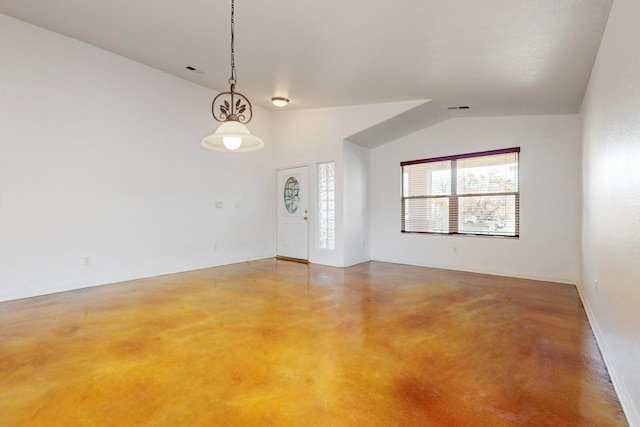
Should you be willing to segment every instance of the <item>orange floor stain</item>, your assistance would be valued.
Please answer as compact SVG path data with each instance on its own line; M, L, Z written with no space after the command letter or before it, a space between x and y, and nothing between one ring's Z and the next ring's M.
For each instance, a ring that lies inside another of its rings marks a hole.
M374 262L343 269L268 259L9 302L0 303L0 426L522 426L623 426L627 425L574 286Z

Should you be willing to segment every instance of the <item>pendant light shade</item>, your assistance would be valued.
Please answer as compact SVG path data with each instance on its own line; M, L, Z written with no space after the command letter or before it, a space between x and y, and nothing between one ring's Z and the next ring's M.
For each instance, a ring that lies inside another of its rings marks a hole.
M258 150L264 147L264 143L259 137L252 135L244 125L236 121L227 121L220 125L214 134L207 136L201 141L201 145L205 148L217 151L231 151L242 152Z

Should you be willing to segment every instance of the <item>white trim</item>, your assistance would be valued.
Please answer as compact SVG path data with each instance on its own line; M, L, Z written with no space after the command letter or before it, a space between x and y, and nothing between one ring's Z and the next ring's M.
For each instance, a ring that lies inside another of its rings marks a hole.
M431 268L464 272L506 277L516 278L530 280L549 282L577 286L578 282L574 280L550 277L536 276L507 272L497 271L492 271L473 269L463 268L456 265L432 265L425 263L415 262L409 262L402 260L397 260L389 258L372 258L371 261L376 261L408 265Z
M108 281L96 280L90 280L82 282L72 282L58 286L56 289L38 287L22 293L14 293L0 294L0 303L13 301L75 291L90 288L120 284L126 282L160 277L170 275L184 273L228 265L274 258L276 254L258 254L250 257L242 256L235 256L224 258L213 264L206 263L186 264L180 264L166 271L147 272L133 275L121 275L108 279Z
M577 286L579 296L585 309L586 314L603 357L606 368L607 367L612 383L630 427L640 427L640 414L624 381L617 364L608 347L605 337L600 328L595 315L590 305L588 300L582 290L582 285Z
M353 261L343 266L345 268L351 267L356 265L368 262L373 261L373 260L367 258L363 258L357 261Z

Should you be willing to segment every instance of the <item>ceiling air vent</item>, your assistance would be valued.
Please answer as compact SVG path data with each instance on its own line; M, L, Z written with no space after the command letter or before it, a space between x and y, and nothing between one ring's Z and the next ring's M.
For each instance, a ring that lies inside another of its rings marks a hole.
M188 64L185 68L188 70L193 71L200 74L204 74L204 72L200 70L196 69L196 68L189 65Z

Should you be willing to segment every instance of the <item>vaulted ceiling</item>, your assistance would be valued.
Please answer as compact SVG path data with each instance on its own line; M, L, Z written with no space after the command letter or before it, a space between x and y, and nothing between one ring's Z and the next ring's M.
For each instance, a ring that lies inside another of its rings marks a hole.
M247 95L254 104L272 109L269 99L275 95L291 98L290 108L312 108L426 99L432 99L442 106L469 105L474 115L552 114L578 113L607 18L613 0L349 0L237 0L235 5L237 90ZM227 91L230 72L230 0L0 0L0 12L115 53L217 91ZM186 70L186 66L194 67L201 72Z

